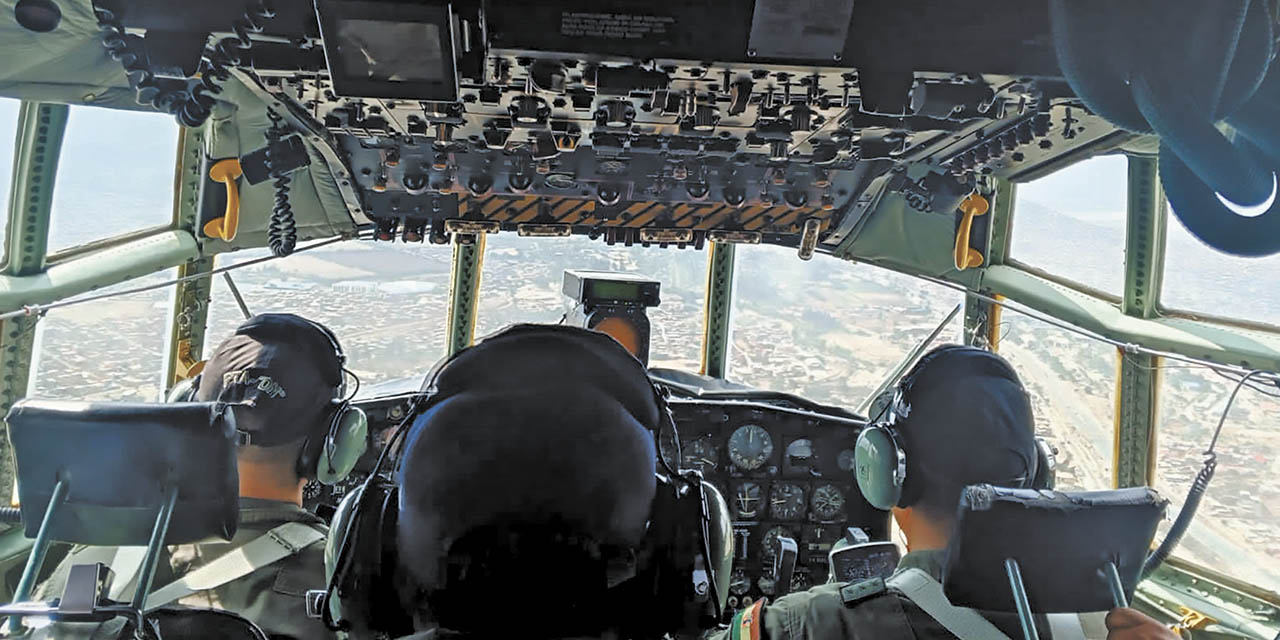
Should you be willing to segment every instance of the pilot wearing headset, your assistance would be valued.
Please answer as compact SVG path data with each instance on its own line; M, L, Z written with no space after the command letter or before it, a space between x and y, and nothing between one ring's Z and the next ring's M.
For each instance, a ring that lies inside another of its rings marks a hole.
M170 401L219 401L233 404L241 443L237 453L240 488L240 518L238 532L232 541L170 546L159 564L147 608L174 604L230 610L256 623L272 638L308 639L332 637L333 633L317 618L308 614L306 593L324 587L324 543L327 529L319 518L302 508L303 486L312 477L331 484L345 477L365 447L367 427L363 413L347 404L343 353L331 330L294 314L262 314L247 321L217 347L199 376L190 384L174 388ZM87 547L74 550L40 591L44 599L59 597L71 564L106 563L116 573L111 594L132 594L142 548Z
M386 483L374 477L340 505L330 536L330 621L358 638L385 637L657 638L683 628L696 632L714 621L727 595L732 546L728 510L720 494L694 474L675 474L658 456L657 438L675 438L675 425L641 364L609 336L575 327L519 325L490 337L444 362L429 379L409 426L400 430L399 456L380 461Z
M860 490L871 505L890 510L906 540L907 551L892 578L845 584L831 583L783 597L771 604L758 602L735 615L729 629L718 638L788 640L881 638L888 640L960 638L990 640L1022 637L1017 616L955 607L945 600L940 582L956 509L964 486L983 483L1021 488L1051 488L1052 463L1047 445L1037 440L1029 397L1012 367L997 354L972 347L945 345L928 352L888 395L873 423L860 434L855 450L855 467ZM1108 638L1112 640L1172 638L1171 632L1132 609L1116 609L1104 622L1101 615L1036 616L1040 638Z

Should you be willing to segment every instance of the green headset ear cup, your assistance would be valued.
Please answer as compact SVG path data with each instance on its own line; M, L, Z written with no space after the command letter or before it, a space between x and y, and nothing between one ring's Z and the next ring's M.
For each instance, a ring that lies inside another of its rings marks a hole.
M316 460L315 478L324 485L333 485L345 479L351 472L367 448L368 440L368 426L366 414L359 408L348 406L338 412L333 426L331 446L322 446Z
M885 428L877 426L869 426L860 433L855 446L855 471L857 484L864 498L875 508L885 510L898 506L902 493L902 480L900 470L901 452L893 438Z

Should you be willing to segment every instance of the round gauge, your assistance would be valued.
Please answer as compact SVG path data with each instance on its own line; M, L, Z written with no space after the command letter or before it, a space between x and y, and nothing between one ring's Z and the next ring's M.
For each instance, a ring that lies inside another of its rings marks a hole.
M808 571L798 568L794 572L790 584L790 592L793 593L806 590L812 585L812 579Z
M800 518L805 512L805 499L804 490L801 486L791 483L779 483L773 486L770 503L770 513L773 518L784 520L792 520Z
M853 472L855 465L855 452L851 449L844 449L839 452L837 459L838 468L843 471L848 472Z
M698 439L687 443L682 449L681 467L688 469L696 469L705 475L716 470L717 466L717 453L714 445L706 439Z
M749 471L757 469L764 465L773 452L773 441L769 434L763 427L751 423L740 427L733 432L728 443L728 448L730 460L741 469Z
M820 521L833 521L842 519L844 515L845 497L839 488L830 484L824 484L814 490L811 500L811 505L814 516Z
M564 173L552 173L544 176L544 184L551 188L564 190L565 189L571 189L577 187L577 180L572 174Z
M760 591L765 595L772 596L775 591L775 579L769 576L763 576L758 579L757 584Z
M736 517L747 519L753 519L757 517L763 504L763 493L761 488L756 482L743 482L738 488L735 494Z
M766 531L762 540L762 557L772 562L777 550L778 542L778 537L790 537L794 539L794 535L787 527L779 526L775 526Z
M743 595L750 589L751 581L745 570L741 566L733 569L730 579L729 589L730 593L739 596Z

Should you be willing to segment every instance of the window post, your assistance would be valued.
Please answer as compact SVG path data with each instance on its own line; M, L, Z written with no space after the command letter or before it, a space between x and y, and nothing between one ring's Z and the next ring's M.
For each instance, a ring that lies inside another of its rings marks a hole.
M1125 290L1121 308L1122 312L1133 317L1148 319L1158 315L1157 305L1163 278L1167 214L1165 197L1158 180L1157 158L1153 156L1129 155L1125 266ZM1155 470L1156 421L1159 404L1160 357L1130 353L1119 350L1113 470L1115 487L1153 485Z
M736 245L729 243L711 243L708 256L706 297L705 302L701 374L721 379L726 378L731 325L732 300L736 258Z
M213 280L208 276L179 283L175 288L162 387L166 391L179 381L196 373L190 368L202 359ZM203 153L204 129L182 128L179 134L173 228L196 228L200 205L199 195L203 180L201 173L201 157ZM210 255L187 261L178 268L178 278L210 273L214 265L214 257Z
M482 273L483 257L486 241L486 234L477 234L473 236L464 236L456 235L454 241L449 300L450 304L448 319L446 341L447 354L451 355L473 344L477 310L477 302ZM459 240L465 237L470 241L464 242Z
M986 266L1004 264L1008 255L1016 185L1008 180L995 178L989 226L989 234ZM970 295L966 295L964 313L964 341L968 345L981 347L993 351L998 351L1000 331L1001 306L987 302Z
M69 111L68 106L24 101L21 106L14 155L14 164L8 212L4 274L10 276L32 275L43 271L48 239L49 223L55 178ZM14 402L26 395L30 378L36 327L38 316L26 316L0 321L0 415L5 415ZM14 478L7 437L0 437L0 486L12 486Z

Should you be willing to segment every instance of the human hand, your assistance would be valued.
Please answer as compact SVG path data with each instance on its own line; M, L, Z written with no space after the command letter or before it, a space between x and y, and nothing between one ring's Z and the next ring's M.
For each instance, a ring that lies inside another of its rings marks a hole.
M1179 640L1180 636L1165 625L1148 616L1130 608L1117 608L1110 611L1105 618L1105 624L1108 630L1107 640Z

